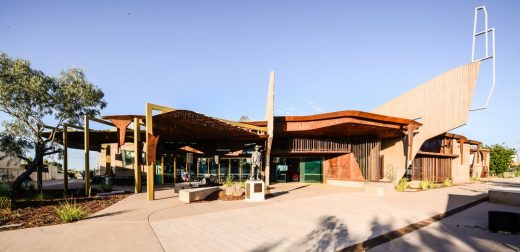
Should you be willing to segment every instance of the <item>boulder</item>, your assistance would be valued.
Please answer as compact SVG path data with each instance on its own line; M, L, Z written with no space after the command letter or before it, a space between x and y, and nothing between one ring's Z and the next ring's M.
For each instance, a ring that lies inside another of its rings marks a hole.
M234 193L234 189L235 191L234 187L227 187L225 190L226 197L227 196L232 196Z
M412 189L420 189L420 182L422 181L417 180L413 180L409 182L408 183L408 187Z
M244 192L242 188L240 186L236 186L234 187L233 196L237 197L242 196Z

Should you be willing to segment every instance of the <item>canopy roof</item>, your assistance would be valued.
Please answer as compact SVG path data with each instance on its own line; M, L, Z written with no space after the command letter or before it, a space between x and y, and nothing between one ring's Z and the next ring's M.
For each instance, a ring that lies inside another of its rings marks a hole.
M274 121L275 125L274 134L281 136L289 135L289 136L312 137L363 137L368 136L382 139L399 137L403 135L403 130L409 126L420 127L422 124L413 120L387 116L353 110L340 111L306 116L275 116ZM246 122L253 125L262 126L268 124L264 121L257 121L253 122Z
M188 110L175 110L153 116L153 133L160 136L161 141L211 141L226 140L230 141L235 140L257 140L268 137L265 133L266 129L263 127L259 127L237 122L229 121L208 116Z
M274 118L274 136L284 136L307 137L311 138L320 137L330 138L335 137L376 137L382 139L400 137L409 126L419 127L423 125L413 120L386 116L351 110L305 116L278 116ZM208 116L188 110L175 110L170 112L161 113L153 116L153 135L158 136L161 142L197 142L218 143L219 146L225 143L263 140L267 138L267 121L245 122L236 122ZM102 143L118 143L118 132L114 129L109 130L90 130L90 149L99 151ZM83 131L68 131L69 147L83 149ZM102 117L106 119L112 119L127 120L133 118L138 118L147 123L143 116L135 115L114 115ZM126 129L125 142L133 142L133 129ZM145 140L145 132L141 129L141 140ZM57 135L58 142L62 142L62 134Z

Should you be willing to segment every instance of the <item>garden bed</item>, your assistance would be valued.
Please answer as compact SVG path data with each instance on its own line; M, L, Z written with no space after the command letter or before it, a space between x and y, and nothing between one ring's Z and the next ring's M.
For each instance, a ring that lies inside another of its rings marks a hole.
M62 196L62 198L40 199L27 199L17 200L12 203L13 206L11 211L7 210L0 210L0 232L10 230L36 227L60 224L64 223L56 214L55 208L66 201ZM130 194L120 194L101 197L82 197L71 200L84 211L86 212L87 216L91 215L127 197Z

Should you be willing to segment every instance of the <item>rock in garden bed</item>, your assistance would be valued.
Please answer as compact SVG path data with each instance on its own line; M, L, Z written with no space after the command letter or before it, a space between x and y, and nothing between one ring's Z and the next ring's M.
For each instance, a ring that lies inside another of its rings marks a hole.
M245 199L245 195L243 193L241 194L237 194L237 193L229 195L227 195L225 190L221 190L223 191L218 191L213 193L207 197L205 199L197 202L205 202L217 200L230 201L239 200L243 200Z

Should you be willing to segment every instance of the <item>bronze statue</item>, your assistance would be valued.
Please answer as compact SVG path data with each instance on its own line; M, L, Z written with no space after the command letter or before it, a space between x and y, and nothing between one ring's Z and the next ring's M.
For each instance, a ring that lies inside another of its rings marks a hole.
M254 175L256 180L259 180L259 173L260 173L262 158L260 150L259 152L260 147L259 145L255 145L255 152L254 150L251 154L251 165L250 176L250 180L253 180L254 177Z

